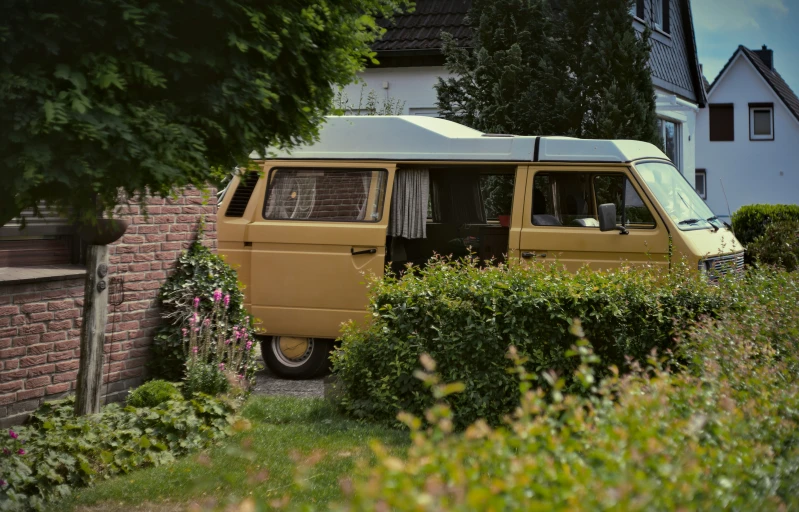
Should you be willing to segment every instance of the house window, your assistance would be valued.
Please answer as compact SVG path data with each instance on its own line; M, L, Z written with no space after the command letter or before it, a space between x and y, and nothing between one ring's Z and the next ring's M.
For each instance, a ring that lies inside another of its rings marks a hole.
M665 153L679 170L681 167L681 124L667 119L659 118L657 121L660 135L662 139L662 148Z
M695 176L695 189L702 199L707 199L706 174L706 169L696 169Z
M634 0L630 9L630 13L638 19L643 20L644 18L644 0Z
M763 103L759 104L749 104L749 124L750 140L774 140L774 130L773 107L773 103Z
M709 135L710 141L734 141L734 108L733 104L711 104L709 107Z
M652 14L652 22L655 28L663 30L664 28L664 22L663 18L664 10L664 1L668 0L651 0Z

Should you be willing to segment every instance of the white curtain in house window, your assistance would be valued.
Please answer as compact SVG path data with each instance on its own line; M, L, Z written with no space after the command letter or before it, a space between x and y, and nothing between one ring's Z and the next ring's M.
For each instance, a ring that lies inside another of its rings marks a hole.
M424 168L416 169L402 169L397 171L391 205L390 221L388 233L390 236L411 239L426 238L426 223L428 210L429 188L429 170Z
M662 148L665 153L678 169L681 169L681 124L670 120L659 118L657 121L660 135L663 141Z

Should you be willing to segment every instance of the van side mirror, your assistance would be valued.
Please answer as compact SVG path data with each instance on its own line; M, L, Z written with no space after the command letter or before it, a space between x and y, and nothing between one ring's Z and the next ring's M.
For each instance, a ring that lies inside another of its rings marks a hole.
M616 209L616 205L612 203L598 205L598 209L599 223L600 231L604 232L608 231L619 230L621 234L629 234L629 231L624 227L616 224L616 217L617 213Z

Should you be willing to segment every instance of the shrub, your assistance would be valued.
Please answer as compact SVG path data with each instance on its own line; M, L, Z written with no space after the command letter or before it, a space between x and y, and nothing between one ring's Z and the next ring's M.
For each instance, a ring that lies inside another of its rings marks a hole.
M465 262L454 262L438 259L422 270L409 271L401 277L391 276L372 283L369 310L374 320L367 327L345 326L340 347L332 356L334 370L344 386L340 404L351 416L384 422L394 422L398 410L420 415L433 401L413 375L422 352L436 359L443 380L465 384L465 391L451 400L458 428L482 418L495 425L518 405L516 376L506 372L508 346L513 344L528 361L529 372L552 370L567 376L572 374L576 362L565 355L573 342L568 329L573 318L580 318L605 367L613 364L624 370L628 357L642 362L654 349L661 353L673 347L674 332L702 315L713 315L729 302L720 286L710 285L695 272L684 269L663 272L653 268L626 269L605 273L584 269L573 275L554 265L544 265L479 268Z
M232 382L236 389L247 392L256 366L253 346L248 329L238 325L230 325L228 318L230 299L228 295L222 296L221 290L215 290L212 295L213 308L209 316L203 319L199 313L200 298L195 298L193 302L195 310L189 321L189 327L182 330L184 347L184 351L187 355L184 387L183 392L187 398L198 392L214 395L228 391Z
M701 324L687 336L694 357L688 372L670 373L656 365L621 376L614 374L594 385L596 376L589 347L583 339L572 351L582 363L573 375L587 393L569 394L555 386L547 396L541 388L532 390L522 359L516 358L516 374L520 376L521 406L505 426L493 428L480 419L461 435L452 434L453 409L441 402L427 411L428 428L414 415L404 414L400 418L411 430L413 442L406 461L391 456L378 442L372 445L378 464L361 470L350 485L340 510L580 510L789 510L799 508L799 385L797 374L775 355L774 348L748 337L762 328L776 332L770 325L777 317L748 315L745 322L730 317ZM438 384L436 375L420 374L440 399L461 388Z
M19 428L14 432L18 439L0 439L0 448L12 453L10 457L0 458L0 474L5 481L0 493L0 510L42 509L46 501L66 496L74 488L88 485L97 479L151 465L159 465L173 461L175 457L203 447L230 434L237 403L204 395L197 395L190 400L172 399L151 408L121 407L117 404L109 404L99 415L74 417L74 398L45 403L31 417L29 424ZM18 453L17 440L24 440L24 453Z
M764 234L766 226L771 222L790 221L799 221L799 205L779 205L755 204L741 207L732 215L732 225L736 238L746 247L757 238Z
M126 398L126 403L132 407L153 407L169 400L180 396L180 392L174 384L163 380L152 380L131 391Z
M747 248L752 259L758 263L781 267L789 271L793 271L799 268L799 221L777 221L767 225L763 234L750 243Z
M165 324L160 327L151 346L152 354L150 369L154 376L174 381L180 380L183 376L187 355L181 332L183 328L188 328L190 318L197 312L204 317L210 315L215 305L212 298L215 291L220 290L225 295L229 295L228 322L232 325L245 325L251 328L251 323L247 313L243 306L244 296L237 278L237 272L221 258L199 242L194 242L178 259L174 273L161 286L158 297ZM200 298L200 303L196 309L194 305L194 298Z

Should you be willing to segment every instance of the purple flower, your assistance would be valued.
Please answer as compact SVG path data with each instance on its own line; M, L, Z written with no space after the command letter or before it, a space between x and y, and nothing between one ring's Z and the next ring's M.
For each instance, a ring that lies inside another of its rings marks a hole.
M10 455L11 453L9 449L7 448L3 448L3 451L4 455Z
M10 428L9 433L10 437L14 439L16 439L18 438L18 434L11 429Z
M219 366L219 370L223 370L225 369L225 365L224 363L220 363Z
M6 481L5 481L1 479L0 480L0 487L4 487L6 485Z
M251 341L247 341L245 348L245 350L250 350L251 346L252 346L252 342Z
M25 455L26 453L24 449L19 449L17 453L20 455Z
M231 341L230 339L227 339L225 342L226 345L230 345Z
M224 306L227 308L229 306L230 300L230 295L228 294L227 293L224 297Z
M219 302L222 296L222 294L221 289L216 289L213 293L213 302Z
M200 301L199 297L195 297L193 301L195 311L197 309L198 309L200 302Z
M205 327L209 327L211 323L211 319L210 318L206 318L203 323L203 324Z

